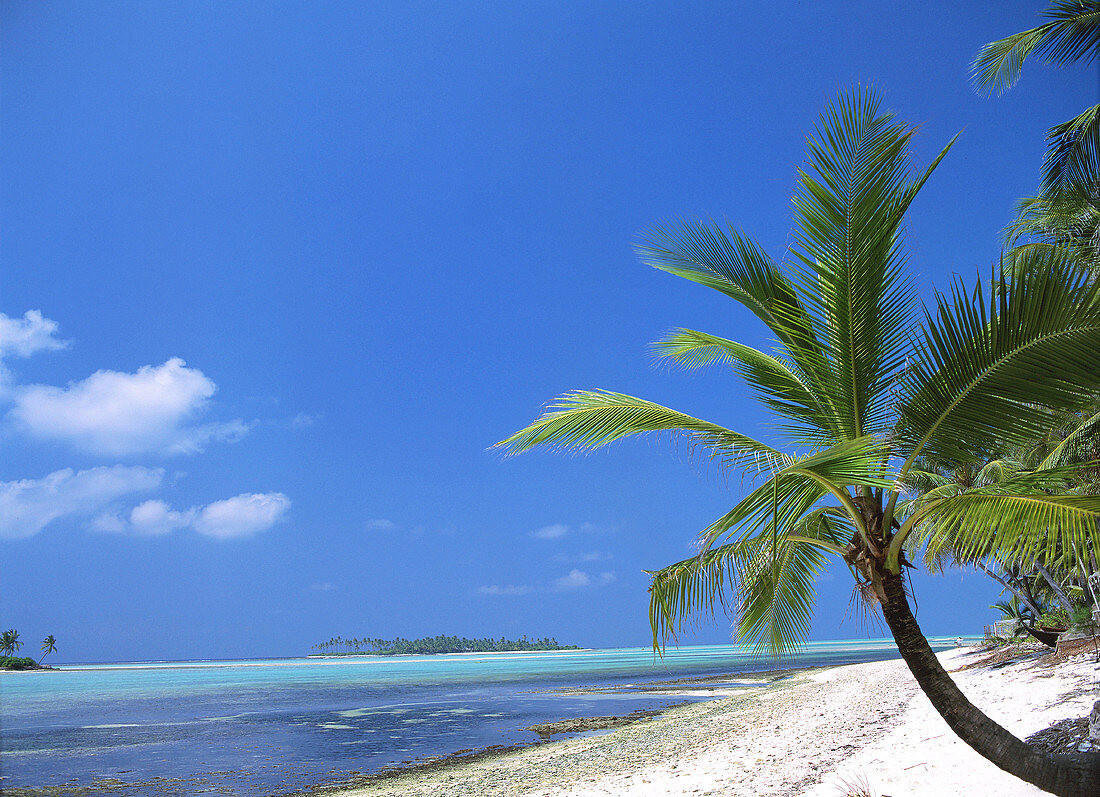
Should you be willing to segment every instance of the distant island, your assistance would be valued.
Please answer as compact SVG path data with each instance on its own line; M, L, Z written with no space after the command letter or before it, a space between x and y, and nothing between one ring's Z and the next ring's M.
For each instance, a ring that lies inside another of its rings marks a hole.
M520 640L494 639L489 638L475 639L453 636L439 635L412 640L399 637L393 640L366 638L345 639L341 637L335 637L325 642L313 645L314 655L393 655L504 652L571 650L579 650L579 645L559 645L554 637L530 640L524 635Z

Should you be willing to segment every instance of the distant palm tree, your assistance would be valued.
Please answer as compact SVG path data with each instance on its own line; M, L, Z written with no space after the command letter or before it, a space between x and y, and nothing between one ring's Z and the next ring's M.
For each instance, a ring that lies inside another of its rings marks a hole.
M977 709L946 673L912 614L905 584L903 546L914 529L952 530L961 548L1050 561L1055 544L1096 546L1100 497L1048 494L1055 473L1006 479L990 488L937 497L903 518L895 511L919 457L951 465L970 462L1002 446L1030 443L1045 431L1044 412L1074 412L1090 406L1100 388L1100 289L1071 258L1042 248L1029 255L1037 260L990 299L957 283L949 295L936 295L927 313L920 309L902 247L905 212L947 149L924 171L912 174L907 150L914 130L883 111L871 92L859 91L828 108L808 144L809 154L793 202L796 226L782 266L733 226L693 221L658 229L639 251L645 263L713 289L743 304L767 326L779 343L771 354L712 334L681 328L657 344L658 353L689 367L729 365L777 419L774 432L796 450L791 454L726 427L639 398L607 391L574 391L557 399L543 416L497 445L515 454L537 446L591 450L631 435L665 432L681 435L723 467L740 469L760 479L754 489L700 534L701 554L651 573L650 616L656 648L697 613L733 603L738 610L737 636L774 651L797 646L809 635L815 581L832 555L852 573L859 593L880 607L901 654L927 697L961 739L999 767L1058 795L1093 796L1100 777L1100 754L1049 755L1022 742Z
M7 655L13 655L18 649L22 647L22 642L19 641L19 633L14 629L10 629L0 633L0 651Z
M1047 61L1060 65L1076 61L1090 64L1100 58L1100 0L1055 0L1044 14L1050 21L1040 26L984 45L972 65L972 79L979 89L1001 93L1012 87L1019 79L1024 61L1033 52L1044 55ZM1076 182L1094 182L1100 175L1100 103L1087 109L1074 118L1048 130L1048 151L1044 166L1042 189L1044 195L1054 195Z
M56 640L53 635L49 635L41 642L41 649L43 654L39 661L40 665L46 655L56 652Z

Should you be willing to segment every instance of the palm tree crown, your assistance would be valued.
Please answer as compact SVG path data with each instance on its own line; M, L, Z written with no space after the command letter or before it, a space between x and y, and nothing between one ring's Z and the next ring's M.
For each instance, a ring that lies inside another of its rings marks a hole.
M922 312L904 271L903 218L913 199L952 144L916 175L911 171L907 148L914 131L883 111L872 92L860 89L829 106L808 142L808 163L799 173L792 245L780 264L736 228L689 221L656 229L637 250L645 263L719 291L743 304L765 324L778 341L772 353L695 330L678 329L656 344L659 353L690 368L719 363L732 367L776 418L775 433L803 454L788 453L760 440L642 399L606 391L575 391L561 397L536 421L496 445L512 454L540 445L590 450L631 434L666 432L685 436L723 464L755 473L757 486L700 534L701 554L652 573L650 615L657 647L694 612L730 602L737 606L739 637L777 652L798 644L808 636L816 576L835 555L849 567L862 593L879 604L911 671L959 734L997 764L1023 776L1050 763L976 711L942 670L911 614L902 581L903 544L917 525L950 531L957 543L1043 560L1052 541L1070 547L1096 544L1100 497L1050 495L1051 473L1007 478L991 488L941 496L896 521L897 504L915 461L923 456L948 466L970 462L1005 446L1039 438L1050 415L1088 407L1100 385L1100 294L1073 258L1047 247L1020 256L1034 261L987 297L958 283ZM1072 767L1057 770L1072 795L1084 776Z
M42 657L40 659L40 664L46 655L56 652L56 638L51 634L44 638L41 644Z

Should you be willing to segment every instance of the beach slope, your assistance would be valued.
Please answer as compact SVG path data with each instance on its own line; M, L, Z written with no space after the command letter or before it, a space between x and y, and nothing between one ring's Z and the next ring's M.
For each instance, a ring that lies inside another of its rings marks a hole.
M865 786L871 794L916 797L950 794L997 794L1006 797L1029 797L1044 793L997 769L958 740L920 692L903 662L896 660L797 673L762 689L750 689L720 700L674 707L655 719L620 728L605 735L577 738L423 771L412 771L338 790L341 797L395 797L399 795L541 795L545 797L588 797L594 795L714 795L838 797L850 786ZM962 670L953 675L968 698L1015 734L1023 738L1065 718L1086 716L1098 694L1099 667L1091 654L1052 666L1033 656L1018 662ZM940 655L949 671L965 665L975 654L954 650Z

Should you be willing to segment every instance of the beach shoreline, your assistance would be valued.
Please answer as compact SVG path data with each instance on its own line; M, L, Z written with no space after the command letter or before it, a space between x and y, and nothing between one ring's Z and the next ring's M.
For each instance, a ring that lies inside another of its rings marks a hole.
M726 795L835 797L844 785L865 785L874 793L932 797L946 793L995 793L1009 797L1036 797L1043 792L997 769L959 741L932 708L900 659L791 672L763 689L748 687L720 699L676 705L659 714L597 736L584 736L512 749L478 751L469 756L318 787L303 794L337 797L436 797L440 795L537 795L541 797L593 797L597 795ZM1098 694L1100 667L1088 653L1054 665L1037 653L1017 661L958 670L982 655L973 647L939 654L969 699L1018 736L1025 737L1063 719L1086 716Z

